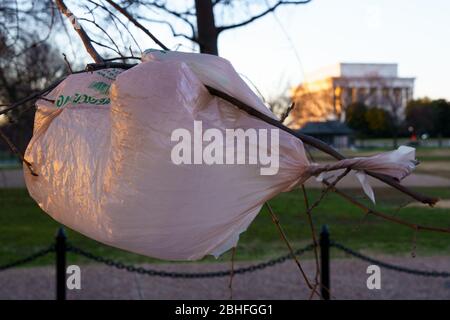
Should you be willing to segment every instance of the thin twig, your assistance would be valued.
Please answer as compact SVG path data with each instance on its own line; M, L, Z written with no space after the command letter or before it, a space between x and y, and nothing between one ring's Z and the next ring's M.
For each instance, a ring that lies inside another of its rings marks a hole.
M283 123L284 123L284 122L289 115L291 111L295 108L295 102L292 102L290 106L288 108L283 114L280 119L280 122Z
M298 258L295 254L293 249L288 240L279 222L279 220L272 208L268 202L265 202L266 206L272 218L272 220L276 226L279 232L282 239L285 243L288 248L288 249L299 269L307 285L310 289L313 289L313 287L309 281L300 263Z
M64 77L63 77L54 82L44 89L28 96L10 105L6 108L2 110L0 110L0 115L5 114L14 109L26 103L27 102L38 99L38 98L54 88L66 78Z
M73 72L73 71L69 62L65 53L61 54L63 55L64 59L65 62L69 72L71 75Z
M337 183L349 173L351 169L349 168L347 168L344 172L337 177L334 181L323 190L319 198L307 209L307 213L310 214L313 209L318 206L323 199L330 190L335 187Z
M229 299L232 300L233 298L233 287L232 289L234 274L234 263L235 259L236 247L234 247L232 248L231 259L231 268L230 273L229 288L229 292L230 294Z
M317 290L318 285L319 286L327 291L331 295L329 296L335 297L331 293L328 288L324 287L319 280L320 271L321 273L318 254L317 248L319 247L316 235L314 224L312 219L311 210L309 205L309 201L306 190L303 183L301 186L303 193L306 212L311 230L314 247L314 251L316 267L316 271L314 279L315 283L314 282L314 287L311 291L309 298L310 301L313 298L314 294ZM339 180L344 177L348 173L344 173L334 181L333 185L336 185ZM324 191L322 193L324 196L328 191Z
M319 282L320 268L318 252L318 243L316 235L315 227L313 222L311 213L309 210L309 202L307 194L306 189L302 183L301 187L303 194L305 209L312 236L314 248L314 254L316 267L315 278L314 276L315 281L315 285L316 287ZM312 293L311 292L311 296L310 299L312 297Z
M32 167L32 164L25 159L23 155L17 148L9 139L3 132L0 128L0 138L7 144L11 151L19 157L23 164L24 162L26 166L27 166L30 172L33 176L38 176L35 172Z
M141 60L141 57L131 56L122 56L124 57L119 57L104 59L104 62L106 62L118 60L123 60L130 59Z
M169 50L169 48L163 44L160 40L155 37L151 32L135 19L133 17L126 9L120 6L111 0L106 0L106 3L107 2L117 10L129 20L137 27L143 31L146 34L157 44L164 50Z
M72 13L67 7L63 1L64 0L55 0L57 6L61 13L65 15L72 23L76 32L77 32L81 39L85 48L90 55L97 64L103 62L103 58L101 56L93 46L92 41L82 27L76 23L76 17Z
M339 195L351 203L363 210L366 214L370 214L405 226L418 231L422 230L438 232L445 233L450 233L450 229L426 226L408 222L393 216L388 215L383 213L369 208L362 203L358 201L344 192L340 190L333 186L332 189L335 193ZM323 183L328 186L332 184L324 180Z

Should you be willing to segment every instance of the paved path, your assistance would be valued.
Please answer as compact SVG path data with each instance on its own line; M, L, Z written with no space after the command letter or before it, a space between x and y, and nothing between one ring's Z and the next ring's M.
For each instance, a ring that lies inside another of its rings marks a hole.
M406 186L411 187L450 187L450 179L429 174L414 173L406 178L401 182ZM0 169L0 188L21 188L26 186L24 181L22 169L8 170L4 170ZM356 178L353 174L350 174L343 178L339 183L339 188L360 188L360 185ZM322 184L314 179L316 178L311 178L307 181L306 186L312 188L322 188ZM387 185L373 178L369 177L369 180L372 187L387 187ZM340 174L338 170L336 174Z
M1 169L0 167L0 188L21 188L25 187L25 183L22 169Z
M158 278L135 274L101 265L81 265L82 278L80 291L68 291L68 299L229 299L228 277L209 279L176 279ZM420 277L381 269L381 290L369 290L366 286L368 263L353 259L334 259L331 266L331 278L332 294L335 299L450 299L450 279ZM291 260L279 265L249 274L235 276L233 284L233 299L308 299L309 293L296 267ZM54 299L54 267L38 267L14 269L0 272L0 299ZM450 257L425 257L407 258L379 257L384 261L419 269L442 271L450 271ZM170 271L207 271L227 269L230 264L175 263L169 264L145 265L151 268ZM314 260L303 261L303 265L310 276L314 271ZM247 264L237 263L237 267Z

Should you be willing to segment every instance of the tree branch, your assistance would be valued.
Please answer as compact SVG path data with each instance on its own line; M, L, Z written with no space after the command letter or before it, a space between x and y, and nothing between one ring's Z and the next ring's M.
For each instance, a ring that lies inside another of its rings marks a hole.
M0 115L3 115L29 101L35 100L36 99L43 95L54 88L66 78L64 77L61 78L51 84L46 88L42 90L24 98L10 105L6 108L2 110L0 110Z
M304 270L303 269L299 260L295 254L293 249L288 240L280 224L279 220L277 216L268 202L265 203L265 204L271 216L273 222L277 228L279 232L280 236L285 243L291 255L299 269L299 270L305 281L307 285L310 289L314 288L311 284Z
M293 5L306 4L310 2L312 0L291 1L281 0L276 3L259 14L252 17L247 20L244 21L236 24L218 27L217 32L219 33L225 30L241 27L246 25L258 19L263 17L268 14L275 11L279 6L284 5L289 5L289 4Z
M117 30L119 30L116 21L123 27L131 38L138 48L141 53L142 51L142 50L139 45L135 38L128 28L125 24L125 23L120 20L117 15L107 8L105 5L94 2L96 1L90 0L86 0L90 3L91 3L105 11L109 16L116 27Z
M442 228L426 226L420 225L403 220L369 208L362 203L340 190L324 179L323 182L326 186L331 188L334 192L361 209L367 214L371 214L373 215L392 222L406 226L412 229L417 231L424 230L445 233L450 233L450 228Z
M181 33L177 33L171 23L167 22L169 21L153 19L140 16L136 17L138 18L152 23L156 23L163 24L169 27L173 36L176 37L182 37L188 40L193 42L198 43L198 41L195 36L196 35L191 36Z
M33 176L38 176L34 171L32 167L32 164L25 159L23 155L17 148L9 139L3 132L0 128L0 139L4 141L8 146L13 153L17 155L20 159L28 168L30 172Z
M239 108L245 111L249 114L258 118L263 121L272 125L299 138L303 142L339 160L347 158L324 142L311 136L309 136L293 130L283 125L277 120L266 115L237 99L221 91L206 85L207 90L212 94L225 100ZM434 205L439 199L426 196L418 193L402 185L392 177L368 171L366 171L367 174L393 187L410 196L416 200L426 204Z
M93 46L91 40L87 34L82 27L76 24L76 19L75 17L62 0L55 0L55 2L57 6L61 13L63 13L71 22L74 27L75 30L79 35L83 43L83 44L87 51L89 53L96 63L100 63L103 62L103 59Z
M124 8L123 8L111 0L106 0L106 2L110 4L112 6L128 19L137 27L143 31L146 34L157 44L164 50L168 50L170 49L166 46L159 40L147 29L140 23Z

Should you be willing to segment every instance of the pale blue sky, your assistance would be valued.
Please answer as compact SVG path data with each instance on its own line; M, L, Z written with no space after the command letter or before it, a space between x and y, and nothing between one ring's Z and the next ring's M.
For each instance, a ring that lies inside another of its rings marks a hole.
M219 48L220 54L231 61L236 69L248 76L265 94L273 94L288 81L292 84L302 81L303 75L292 46L296 48L305 73L338 62L398 62L400 76L416 76L415 97L428 96L435 98L450 98L450 1L436 0L314 0L307 5L295 7L285 7L276 11L276 15L292 41L292 45L272 15L245 28L221 34Z
M339 62L395 62L399 64L399 76L416 77L415 97L450 98L450 0L314 0L306 5L280 7L275 14L271 14L243 28L235 29L222 33L219 39L219 54L230 60L237 70L249 78L262 92L266 98L277 95L288 86L300 83L303 79L303 70L307 73L316 69ZM180 38L174 39L168 29L158 25L146 25L164 42L174 49L179 42L185 44L178 50L185 51L191 50L189 44ZM142 49L158 47L139 31L135 30Z

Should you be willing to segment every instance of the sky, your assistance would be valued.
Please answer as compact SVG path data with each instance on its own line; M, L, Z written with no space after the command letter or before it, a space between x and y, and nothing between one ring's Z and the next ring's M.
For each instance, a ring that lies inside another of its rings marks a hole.
M223 33L219 39L219 54L230 60L238 71L244 74L266 95L272 96L288 85L293 85L304 80L304 74L338 62L393 62L399 64L399 76L416 77L415 90L415 97L450 98L450 1L442 0L376 0L313 0L310 4L298 6L287 6L276 11L275 15L270 15L244 28Z
M305 74L339 62L399 63L399 76L416 78L414 98L427 96L431 98L445 98L450 100L450 17L450 0L315 0L305 5L279 7L274 13L244 27L223 32L219 38L219 54L230 61L238 72L248 78L262 93L266 99L274 98L287 89L305 80ZM169 30L159 25L152 25L150 29L164 43L173 48L178 47L178 51L192 51L191 47L187 42L173 38ZM142 48L159 48L149 39L142 34L137 36ZM181 42L184 46L176 46Z

